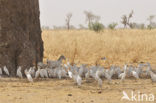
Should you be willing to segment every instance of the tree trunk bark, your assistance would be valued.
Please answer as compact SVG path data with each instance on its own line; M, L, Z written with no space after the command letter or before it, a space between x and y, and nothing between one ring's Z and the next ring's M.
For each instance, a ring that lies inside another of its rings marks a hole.
M37 0L0 0L0 66L1 68L6 65L9 70L11 76L15 76L16 75L16 71L18 66L22 66L22 71L23 71L31 66L35 65L37 62L42 61L43 55L43 42L41 36L41 32L39 14L40 16L39 7L39 1Z

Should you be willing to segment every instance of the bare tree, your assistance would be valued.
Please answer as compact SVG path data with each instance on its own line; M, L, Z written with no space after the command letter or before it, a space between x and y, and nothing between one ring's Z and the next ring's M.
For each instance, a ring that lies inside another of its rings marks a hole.
M133 23L130 22L130 20L133 16L134 12L133 11L133 9L130 14L128 16L124 15L123 15L121 19L123 20L121 22L124 26L125 29L127 26L127 25L131 28L133 28Z
M154 15L150 15L147 19L151 25L153 23L153 19L156 17Z
M149 21L149 25L146 27L151 30L155 24L153 21L153 19L156 17L154 15L150 15L147 19Z
M88 26L92 25L91 24L91 23L96 22L98 22L100 20L100 16L97 16L92 13L93 12L88 11L84 11L84 13L86 17L86 22L88 22Z
M70 27L70 23L72 15L72 13L68 13L66 16L66 20L65 18L67 28L69 31Z
M130 24L130 20L133 16L134 13L133 10L132 10L128 17L127 21L128 25Z
M127 16L125 15L123 15L121 19L123 20L121 22L124 26L125 29L127 26Z

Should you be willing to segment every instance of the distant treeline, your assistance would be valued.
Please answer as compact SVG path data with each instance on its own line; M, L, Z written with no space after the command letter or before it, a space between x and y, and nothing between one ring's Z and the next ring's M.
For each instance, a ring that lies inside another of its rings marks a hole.
M54 29L54 30L61 29L88 29L93 30L97 32L104 30L105 28L113 30L119 28L117 22L113 22L106 26L102 23L101 24L100 19L101 17L96 15L89 11L84 11L84 13L86 17L86 22L88 25L88 27L83 26L85 25L79 24L79 27L76 28L73 24L72 26L71 23L72 13L69 13L66 15L65 24L64 26L53 26L53 28L51 28L47 26L42 26L42 29L47 29L45 30ZM154 22L155 15L154 17L154 15L150 15L147 19L148 24L142 23L137 23L132 21L131 19L132 19L134 14L133 9L128 15L124 15L121 17L121 21L120 23L124 26L121 28L127 29L125 28L132 29L150 29L148 30L155 29L156 27L156 22Z

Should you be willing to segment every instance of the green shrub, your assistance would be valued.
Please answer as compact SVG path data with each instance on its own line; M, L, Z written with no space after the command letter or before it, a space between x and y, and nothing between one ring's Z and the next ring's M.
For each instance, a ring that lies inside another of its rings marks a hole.
M154 28L150 25L147 25L147 29L151 30L152 29Z
M108 28L112 30L114 30L118 24L116 23L112 23L108 25Z
M104 25L102 23L96 22L94 23L89 24L89 28L90 30L94 30L95 32L99 32L103 30L104 29Z

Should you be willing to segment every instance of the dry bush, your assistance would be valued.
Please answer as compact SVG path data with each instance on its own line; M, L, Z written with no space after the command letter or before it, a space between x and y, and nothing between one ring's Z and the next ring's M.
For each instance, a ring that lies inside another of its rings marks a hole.
M124 29L126 30L113 30L115 31L109 30L105 30L101 33L96 33L92 31L84 30L75 30L69 31L65 30L47 31L43 31L42 35L44 43L45 50L44 53L44 57L47 58L55 60L56 59L62 54L66 56L72 62L79 64L79 63L94 64L98 61L100 63L99 64L109 65L111 64L122 65L125 63L132 63L132 64L140 62L145 62L156 63L156 30L128 30ZM100 57L105 57L108 59L105 61L99 61Z

